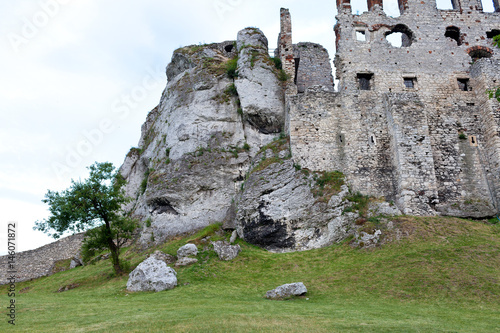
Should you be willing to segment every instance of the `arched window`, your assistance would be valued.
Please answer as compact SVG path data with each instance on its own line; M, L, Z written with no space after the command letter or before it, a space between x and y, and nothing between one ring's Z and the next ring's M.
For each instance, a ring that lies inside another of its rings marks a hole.
M412 32L406 25L398 24L388 32L384 34L386 38L392 46L397 47L407 47L411 46L413 38L414 37Z
M462 44L461 36L460 32L460 28L454 26L450 26L446 28L445 37L451 38L451 39L455 40L458 46Z
M467 48L467 52L472 59L474 61L475 61L482 58L489 58L492 56L493 52L490 48L482 46L475 46L468 49Z

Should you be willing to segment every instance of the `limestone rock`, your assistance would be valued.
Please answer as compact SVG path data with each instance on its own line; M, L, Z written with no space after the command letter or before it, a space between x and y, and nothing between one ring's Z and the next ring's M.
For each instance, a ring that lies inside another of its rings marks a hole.
M196 245L194 244L186 244L178 249L177 252L177 256L178 258L182 258L191 256L195 256L198 254L198 250Z
M285 112L284 107L284 95L280 82L277 77L273 62L269 59L268 50L268 43L267 39L259 29L253 28L247 28L238 32L238 38L237 43L239 52L238 67L238 77L235 81L235 83L241 103L244 119L262 133L278 133L283 129Z
M176 267L183 266L185 266L193 264L198 262L198 259L195 258L183 257L179 259L178 259L176 263L175 264Z
M274 289L267 292L266 294L266 298L275 300L284 299L288 298L292 296L297 296L304 295L307 291L307 287L301 282L293 283L282 285Z
M252 171L237 202L238 207L235 224L239 236L248 242L257 245L274 252L283 252L323 247L342 240L354 232L352 227L359 214L351 212L342 213L346 205L345 198L349 192L347 186L343 185L338 193L329 197L320 197L313 175L306 175L295 168L292 159L279 159L279 154L255 158L256 163L271 158L277 158L276 163L270 164L262 170Z
M231 245L224 241L219 241L215 242L212 242L213 247L219 258L221 260L227 261L232 260L237 257L241 249L239 245Z
M138 147L130 150L120 170L127 182L125 190L127 196L137 199L129 203L124 209L131 211L133 216L145 222L138 241L140 247L145 248L161 243L170 237L191 232L223 220L244 179L250 160L261 147L271 141L274 135L265 135L246 123L238 113L237 97L227 91L234 82L226 74L226 62L236 54L232 42L225 42L221 44L195 45L176 50L168 69L169 81L158 106L149 113L143 127Z
M232 233L230 240L230 244L233 244L236 240L238 235L236 230L235 229Z
M77 257L73 257L71 260L70 265L70 269L72 269L79 266L83 266L83 263L81 259Z
M173 289L177 284L176 272L172 268L167 266L163 261L150 257L149 257L136 267L129 275L129 279L127 283L127 290L132 291L154 291L156 292L168 289Z

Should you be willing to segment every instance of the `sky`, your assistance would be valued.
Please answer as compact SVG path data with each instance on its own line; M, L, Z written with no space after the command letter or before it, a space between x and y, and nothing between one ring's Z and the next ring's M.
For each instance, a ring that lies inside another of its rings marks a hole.
M60 191L69 187L72 179L85 179L88 175L86 167L94 163L108 161L119 167L130 148L138 145L141 126L148 112L156 106L166 85L165 69L174 50L182 46L234 40L239 30L249 26L260 28L268 38L271 51L275 48L279 26L280 7L290 8L292 19L293 42L317 42L328 48L332 60L334 55L335 0L189 0L24 0L20 1L1 1L0 7L0 255L7 253L7 224L15 221L17 252L39 247L54 240L41 232L33 230L34 222L49 217L48 206L41 201L48 190ZM389 14L397 16L397 0L384 1L384 7ZM366 1L352 0L354 13L366 10Z

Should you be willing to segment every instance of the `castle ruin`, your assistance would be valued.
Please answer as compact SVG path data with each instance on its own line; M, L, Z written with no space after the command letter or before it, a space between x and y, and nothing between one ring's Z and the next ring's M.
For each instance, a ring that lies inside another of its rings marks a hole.
M281 9L281 31L276 52L291 79L286 91L286 131L290 136L293 159L303 168L318 171L342 170L355 191L393 201L403 213L414 215L448 215L479 218L496 215L500 196L500 104L494 99L489 99L486 91L500 85L499 49L493 45L493 36L500 34L500 8L498 0L494 0L495 13L483 12L480 0L453 0L453 10L438 10L434 1L398 0L401 16L394 18L384 14L381 0L368 0L368 11L358 15L352 14L350 0L337 0L336 48L335 63L338 88L334 92L328 53L320 45L309 43L292 44L291 18L287 9ZM401 36L401 46L392 46L386 38L395 33Z

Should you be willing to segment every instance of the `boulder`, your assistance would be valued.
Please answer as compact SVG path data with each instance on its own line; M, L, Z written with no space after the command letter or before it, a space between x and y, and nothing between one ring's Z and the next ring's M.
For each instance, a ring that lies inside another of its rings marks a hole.
M225 241L218 241L216 242L212 242L213 247L219 258L221 260L229 261L237 257L241 249L239 245L231 245Z
M176 267L183 266L185 266L193 264L198 262L198 259L194 258L184 257L177 260L177 262L175 264Z
M232 233L230 240L230 243L233 244L236 240L238 235L236 230L235 229Z
M302 282L297 282L299 283L294 283L282 285L274 289L267 292L266 294L266 298L271 299L285 299L294 296L299 296L304 294L308 291L307 290L305 286Z
M79 266L83 266L83 263L81 259L76 257L73 257L71 260L70 265L70 269L72 269Z
M177 252L177 256L178 258L182 258L191 256L195 256L198 254L198 250L196 245L192 244L186 244L178 249Z
M156 292L168 289L173 289L177 284L176 272L163 261L150 256L136 267L129 275L129 279L127 283L127 289L130 291L154 291Z

